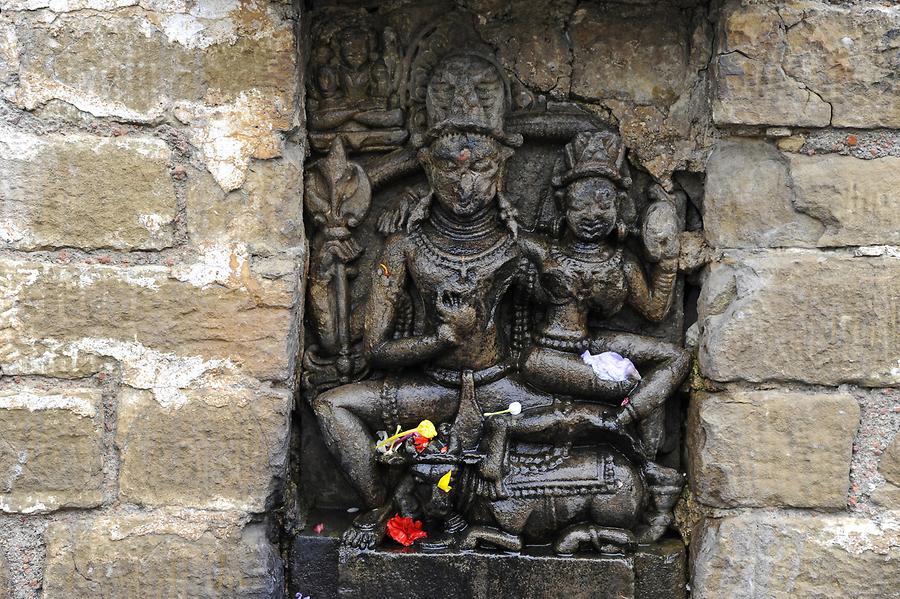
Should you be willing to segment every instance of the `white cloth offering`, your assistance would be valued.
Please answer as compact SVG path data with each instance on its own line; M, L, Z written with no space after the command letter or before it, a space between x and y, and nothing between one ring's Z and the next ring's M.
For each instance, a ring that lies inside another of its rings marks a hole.
M592 355L589 351L585 351L581 356L584 363L590 366L597 377L602 380L621 382L632 380L641 380L641 376L632 362L627 358L615 352L606 352L596 355Z

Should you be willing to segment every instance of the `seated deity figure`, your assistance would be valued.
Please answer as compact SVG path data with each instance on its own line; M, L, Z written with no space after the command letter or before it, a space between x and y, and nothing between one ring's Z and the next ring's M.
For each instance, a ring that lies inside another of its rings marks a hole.
M640 464L646 478L653 503L637 539L644 542L657 540L671 521L671 509L681 490L681 474L654 462L659 440L657 427L648 422L687 376L690 355L680 347L654 338L620 332L592 334L588 325L591 312L611 318L627 303L650 321L662 321L671 305L678 264L677 225L672 205L659 202L649 208L644 225L645 257L653 264L649 280L638 258L616 239L625 228L617 220L617 204L625 192L619 166L620 140L610 132L579 133L565 148L566 170L558 180L566 230L558 241L523 232L519 240L523 253L538 270L533 293L546 312L533 337L534 345L525 352L520 373L523 380L544 391L571 397L576 401L556 401L552 407L522 412L521 416L491 419L485 435L486 459L481 471L489 480L501 481L509 438L559 438L579 433L595 436L597 431L621 431L634 424L639 432L636 450L644 454L632 459ZM596 354L612 351L636 363L644 372L643 378L601 379L581 355L586 351ZM607 419L610 403L618 407L611 423ZM504 490L498 485L494 495L505 496Z
M340 132L346 143L354 149L374 148L397 145L407 138L403 128L404 113L393 104L396 100L393 89L395 73L390 70L398 66L396 34L388 27L384 33L383 50L379 50L379 44L373 31L360 27L351 26L335 33L335 49L324 45L316 50L313 70L315 75L310 85L309 124L314 134L311 138L316 149L324 151L336 132Z
M327 445L372 511L361 515L345 536L346 543L370 547L378 536L374 529L385 521L386 487L378 466L374 432L417 423L426 418L436 423L449 422L456 418L461 396L475 399L483 413L503 409L514 399L527 407L550 401L546 396L533 392L507 375L515 369L504 299L517 276L520 260L515 213L502 192L506 162L522 139L503 132L503 117L508 105L507 87L500 70L492 61L473 53L446 56L435 68L427 90L428 128L418 155L431 189L411 211L406 230L388 238L375 268L365 310L364 348L371 367L386 376L336 387L318 396L313 405ZM399 304L406 293L414 298L416 321L412 336L395 336Z
M654 338L619 332L592 334L588 327L589 315L611 318L627 304L652 323L664 320L671 306L678 267L678 228L673 206L663 200L649 206L643 228L644 259L650 263L650 277L646 275L640 259L621 242L627 227L619 221L617 205L625 195L624 185L628 182L620 172L618 155L623 149L619 137L609 132L580 133L565 148L566 171L556 181L563 214L564 231L560 241L523 233L519 246L539 271L535 291L547 311L534 337L534 345L523 361L522 375L541 389L587 399L610 402L629 398L616 415L620 425L640 423L658 409L686 377L690 355L680 347ZM602 380L582 357L584 353L616 352L642 367L650 367L635 390L635 380ZM662 189L654 189L657 196L663 195ZM649 447L652 439L644 439Z

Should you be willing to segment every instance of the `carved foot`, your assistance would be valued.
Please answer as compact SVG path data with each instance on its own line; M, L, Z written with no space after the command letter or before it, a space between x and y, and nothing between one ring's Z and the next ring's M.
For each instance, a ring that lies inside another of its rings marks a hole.
M362 514L356 518L350 527L342 536L342 543L349 547L360 549L373 549L384 537L386 530L386 514L391 506L378 507Z
M500 548L512 551L521 551L523 544L521 537L512 533L508 533L492 527L482 526L473 526L466 530L461 538L458 548L472 550L476 549L479 542L485 542Z
M649 524L640 526L637 531L637 538L638 542L643 544L656 542L663 536L671 523L673 519L672 515L668 512L664 513L660 513L650 514L647 519Z
M621 553L628 549L633 549L637 541L634 534L625 529L599 526L595 524L584 523L571 526L562 532L554 544L554 549L557 554L571 554L577 552L582 544L590 542L599 553Z

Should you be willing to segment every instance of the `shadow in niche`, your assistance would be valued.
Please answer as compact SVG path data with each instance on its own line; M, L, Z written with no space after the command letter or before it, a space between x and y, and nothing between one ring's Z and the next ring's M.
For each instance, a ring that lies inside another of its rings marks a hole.
M371 278L358 273L377 273L386 235L380 231L384 215L408 212L410 198L421 197L426 184L410 145L418 124L408 98L398 97L384 82L398 82L387 48L387 28L392 28L399 46L409 51L417 34L447 14L445 3L425 2L393 12L379 10L386 3L356 2L364 8L353 11L344 2L306 0L305 6L314 26L305 39L312 40L311 62L307 70L311 163L326 156L339 156L347 166L357 164L371 177L371 206L348 228L362 251L340 277L346 277L347 306L345 340L322 340L313 332L323 324L307 314L305 375L327 373L317 380L305 379L305 393L296 406L292 461L294 501L286 522L291 597L300 592L305 597L421 596L442 597L560 597L582 597L677 598L685 596L686 550L672 529L660 540L617 556L600 552L555 556L548 545L528 545L515 554L495 550L430 552L419 549L402 549L389 541L375 551L341 547L340 536L364 503L326 446L309 398L342 382L378 379L383 373L341 371L337 360L316 362L325 346L337 347L353 360L363 330L356 320L370 291ZM518 211L518 221L523 230L549 231L543 208L554 192L553 173L558 173L565 147L577 131L608 129L610 124L570 104L549 102L521 86L515 89L516 102L507 116L507 133L523 133L527 142L516 150L508 164L506 195ZM686 331L696 320L697 281L681 276L674 285L674 310L659 323L651 323L627 306L613 317L589 322L592 334L629 332L681 345ZM666 403L659 421L664 433L654 460L659 466L680 470L687 395L681 388ZM651 175L626 160L626 170L633 181L622 209L629 228L621 243L629 251L640 254L638 235L643 217L653 201L647 190L655 183ZM702 176L676 173L669 197L683 231L701 230ZM348 28L367 41L349 45L351 54L357 52L355 72L342 65L341 37ZM397 329L399 337L414 329L415 299L411 299ZM322 223L307 217L311 239L321 232ZM349 97L365 109L348 109Z

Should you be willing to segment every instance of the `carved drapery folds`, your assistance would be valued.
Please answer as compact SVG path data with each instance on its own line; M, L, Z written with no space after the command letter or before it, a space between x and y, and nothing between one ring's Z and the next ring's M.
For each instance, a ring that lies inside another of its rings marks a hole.
M682 284L679 275L679 236L684 226L684 195L634 167L615 127L573 104L548 102L518 86L515 102L506 73L461 15L451 14L413 29L357 14L314 26L308 89L309 137L314 156L307 170L305 205L311 242L304 391L329 449L366 507L344 538L347 544L365 549L381 542L388 518L396 513L427 519L427 546L472 548L487 545L517 550L530 541L552 543L559 554L585 549L628 551L640 542L654 542L666 533L683 481L666 446L665 407L686 376L689 362L681 343ZM398 428L411 429L425 419L438 426L433 437L411 434L401 443L375 444ZM628 361L640 372L618 377L608 369Z

